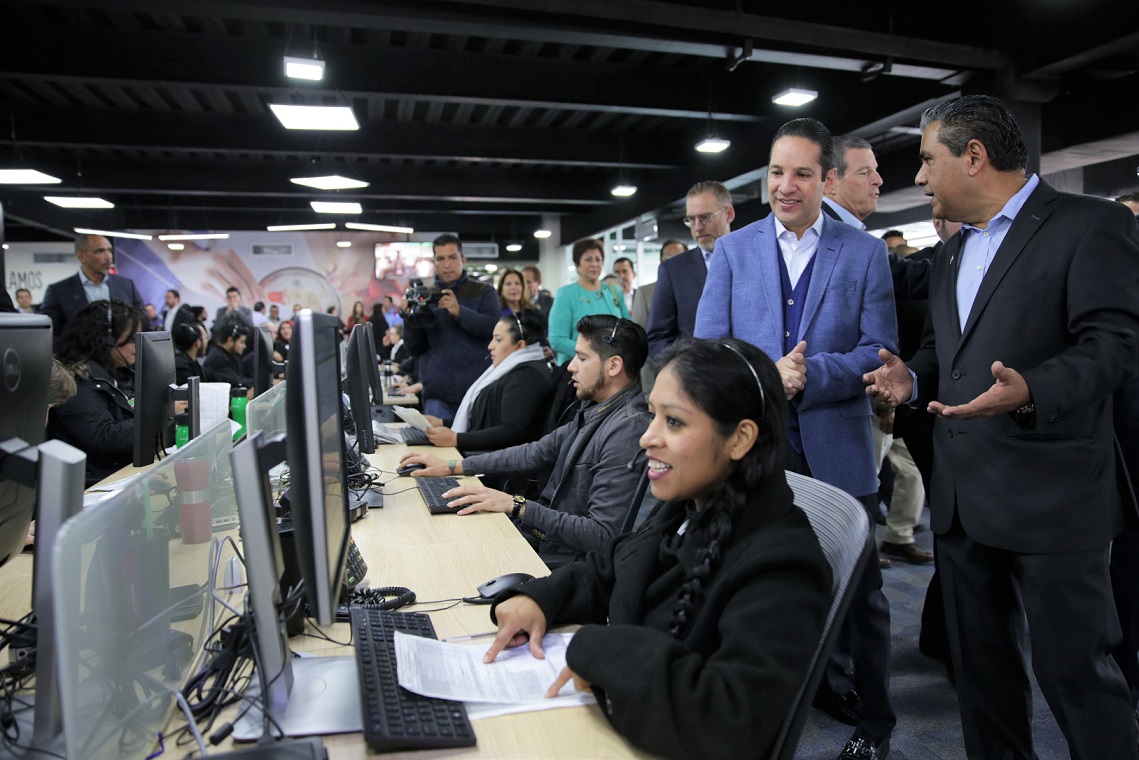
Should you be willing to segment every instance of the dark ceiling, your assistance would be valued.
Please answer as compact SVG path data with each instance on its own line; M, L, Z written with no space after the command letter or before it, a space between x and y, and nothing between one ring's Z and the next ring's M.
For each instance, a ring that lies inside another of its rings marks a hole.
M1065 168L1139 153L1139 25L1134 2L1034 0L980 4L845 2L829 13L820 3L781 4L777 10L754 0L380 0L60 0L34 3L0 0L0 168L20 164L64 178L60 186L0 186L8 240L43 239L79 226L107 229L259 229L276 224L347 220L458 232L470 240L527 240L546 214L559 216L563 243L654 211L675 219L683 192L697 179L728 179L741 204L759 197L756 182L774 129L800 114L822 119L834 133L855 132L873 141L886 179L882 208L898 217L925 200L905 191L916 168L917 137L891 128L914 126L922 106L962 91L993 92L1019 102L1030 126L1038 115L1042 152L1068 158ZM269 111L270 104L350 105L362 127L356 132L287 132ZM363 190L328 193L292 185L288 178L329 168L371 183ZM282 56L312 57L315 52L328 63L325 82L297 84L283 76ZM42 195L83 192L113 201L113 211L68 211L43 202ZM330 195L364 204L359 218L318 216L307 204ZM819 101L798 110L771 104L772 95L792 85L819 91ZM692 148L710 129L733 144L720 155L697 154ZM615 199L608 190L621 179L640 188L633 198ZM1074 146L1111 142L1112 151L1063 152Z

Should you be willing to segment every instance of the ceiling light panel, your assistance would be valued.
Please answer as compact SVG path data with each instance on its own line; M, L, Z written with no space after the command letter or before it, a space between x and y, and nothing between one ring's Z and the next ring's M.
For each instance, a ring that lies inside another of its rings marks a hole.
M286 129L311 130L329 130L352 131L360 129L351 107L343 106L307 106L276 104L270 104L270 109Z

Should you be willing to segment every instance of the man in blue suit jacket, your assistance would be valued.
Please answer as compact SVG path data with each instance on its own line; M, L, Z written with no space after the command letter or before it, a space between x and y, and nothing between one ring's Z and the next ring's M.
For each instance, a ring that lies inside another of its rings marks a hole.
M85 234L78 237L75 242L75 252L80 264L80 270L77 274L51 284L47 287L39 312L52 318L54 336L58 337L65 327L84 306L96 300L120 300L143 312L144 304L142 297L131 279L110 273L113 263L113 249L108 239L102 236Z
M658 278L653 293L646 331L648 337L650 356L656 356L679 338L693 336L697 309L703 291L709 261L714 251L716 240L730 232L730 226L735 217L731 195L724 185L715 181L701 181L687 191L684 224L690 228L697 247L663 261L658 270Z
M834 162L831 137L825 126L813 119L798 119L781 126L772 144L768 178L773 215L722 238L713 257L696 319L696 338L736 337L756 345L775 360L783 378L788 407L788 469L818 478L853 494L869 510L876 507L877 470L872 437L872 410L861 375L881 365L877 350L896 345L897 327L885 242L820 213L825 177ZM856 729L839 759L861 760L885 757L896 718L888 696L889 608L883 593L877 557L872 557L856 582L850 618L855 677Z

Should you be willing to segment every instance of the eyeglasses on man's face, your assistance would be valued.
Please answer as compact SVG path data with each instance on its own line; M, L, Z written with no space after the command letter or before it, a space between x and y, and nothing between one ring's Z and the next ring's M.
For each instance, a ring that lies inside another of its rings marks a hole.
M691 228L698 222L703 226L707 226L714 218L725 210L726 206L715 211L694 216L683 216L682 221L686 227Z

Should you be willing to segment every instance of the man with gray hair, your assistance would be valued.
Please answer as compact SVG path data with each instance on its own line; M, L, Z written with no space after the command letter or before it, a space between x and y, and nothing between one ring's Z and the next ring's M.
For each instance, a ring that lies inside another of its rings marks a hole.
M53 332L57 339L67 325L86 304L99 300L120 300L133 306L141 312L144 310L144 302L133 281L123 276L110 273L113 266L113 248L109 240L101 235L83 234L75 239L75 255L79 262L79 273L51 284L47 287L39 312L52 318Z
M1116 202L1056 191L1037 175L1027 173L1028 151L1011 111L997 98L972 94L942 103L925 112L916 183L930 198L934 216L965 223L936 256L930 287L930 311L922 345L907 364L887 350L879 351L883 365L864 376L869 392L892 404L915 404L935 415L931 526L935 535L966 750L970 758L1033 758L1031 693L1025 666L1025 625L1031 637L1033 671L1075 758L1138 758L1134 706L1119 668L1108 653L1121 639L1108 573L1108 547L1125 523L1136 520L1134 499L1118 474L1119 461L1111 393L1136 377L1139 362L1139 229L1129 211Z
M925 490L914 462L904 441L893 434L894 411L885 404L876 406L873 429L875 450L880 470L886 458L897 474L887 517L885 537L880 547L882 566L889 567L889 557L915 564L933 562L933 554L918 547L912 535L921 515L925 498ZM827 175L823 201L823 211L835 219L860 229L865 229L864 220L876 210L883 181L870 143L857 136L845 135L833 139L835 164Z
M883 183L871 145L865 139L852 135L838 136L833 140L835 165L828 174L823 199L823 211L833 218L862 230L867 229L863 221L878 208L879 189Z
M680 337L691 337L695 327L696 313L703 290L709 265L717 240L730 232L735 215L731 194L722 183L715 181L701 181L692 186L686 194L684 224L691 229L697 247L662 262L658 270L658 278L651 303L646 331L648 336L650 356L656 356Z

